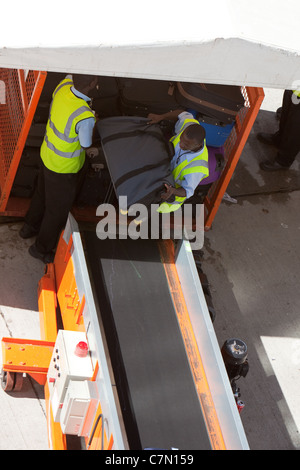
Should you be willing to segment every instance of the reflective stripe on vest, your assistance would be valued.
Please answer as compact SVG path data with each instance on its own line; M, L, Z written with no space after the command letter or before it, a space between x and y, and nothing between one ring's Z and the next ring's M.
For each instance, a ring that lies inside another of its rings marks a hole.
M186 175L194 173L203 173L206 178L209 174L208 157L208 151L206 146L206 142L204 139L204 147L201 152L193 159L189 161L187 159L182 162L174 168L172 172L175 183L175 188L180 188L181 186L178 182L183 180ZM165 202L161 203L157 211L161 213L173 212L179 209L186 199L186 197L181 197L175 196L175 201L172 203ZM199 124L198 120L190 119L186 119L181 126L179 134L171 138L170 140L173 144L175 149L179 144L181 135L185 129L186 123L195 123Z
M93 117L95 119L93 114L90 108L84 100L75 96L71 90L73 83L71 79L65 79L55 89L53 95L53 99L50 107L49 118L47 123L45 136L41 148L41 157L46 167L51 170L58 173L77 173L83 166L85 159L85 152L82 148L79 141L79 137L76 131L76 124L82 120Z

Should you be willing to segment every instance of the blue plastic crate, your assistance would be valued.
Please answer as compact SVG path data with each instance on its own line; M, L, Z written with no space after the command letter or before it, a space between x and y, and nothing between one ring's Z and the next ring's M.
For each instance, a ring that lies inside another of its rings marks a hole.
M199 119L199 122L206 132L206 145L213 147L222 147L230 134L236 122L230 123L232 124L221 125L218 123L215 124L206 122L202 119ZM188 110L197 120L197 115L198 115L197 111L189 109Z

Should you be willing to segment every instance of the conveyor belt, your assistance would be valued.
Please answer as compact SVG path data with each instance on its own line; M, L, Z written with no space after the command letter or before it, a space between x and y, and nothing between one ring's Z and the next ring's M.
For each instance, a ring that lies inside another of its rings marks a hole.
M157 448L162 449L211 449L209 439L179 327L163 265L161 261L157 242L149 240L108 240L100 241L97 237L95 231L81 231L82 237L94 289L105 330L129 444L131 449Z

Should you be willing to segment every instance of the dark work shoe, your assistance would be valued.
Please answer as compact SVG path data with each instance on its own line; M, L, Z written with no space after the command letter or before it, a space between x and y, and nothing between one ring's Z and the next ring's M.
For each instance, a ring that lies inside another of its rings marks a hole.
M258 133L257 135L257 139L261 142L268 145L275 146L276 148L276 144L274 140L274 134L262 133Z
M33 257L42 261L42 262L46 264L51 263L54 261L54 253L50 252L51 253L42 253L38 251L35 244L34 244L29 247L29 254Z
M276 112L276 117L278 121L280 121L282 113L282 107L281 107L277 109Z
M25 223L21 229L20 228L19 234L21 238L25 239L30 238L36 235L37 235L37 230L36 230L27 224Z
M272 172L272 171L285 170L289 169L289 167L285 167L279 164L278 162L274 161L270 161L266 160L266 161L260 163L260 167L262 170Z

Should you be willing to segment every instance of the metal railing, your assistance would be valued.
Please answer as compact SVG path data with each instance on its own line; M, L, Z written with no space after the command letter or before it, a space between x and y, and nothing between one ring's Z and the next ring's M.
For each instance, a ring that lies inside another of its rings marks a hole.
M11 69L6 69L0 68L0 159L1 163L0 168L0 213L5 214L11 190L28 134L46 77L46 72L30 71Z

